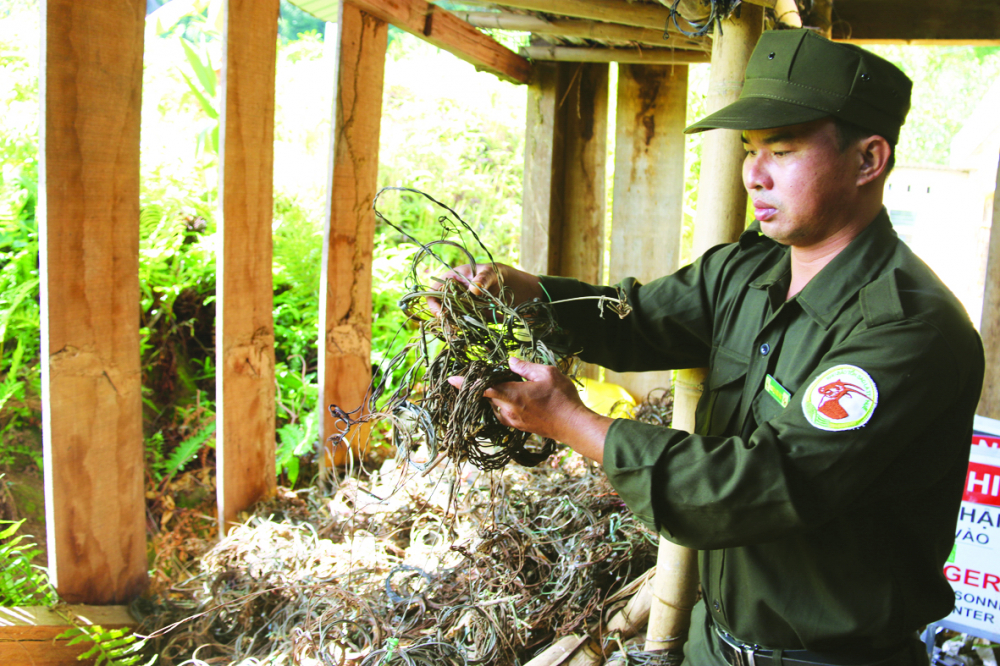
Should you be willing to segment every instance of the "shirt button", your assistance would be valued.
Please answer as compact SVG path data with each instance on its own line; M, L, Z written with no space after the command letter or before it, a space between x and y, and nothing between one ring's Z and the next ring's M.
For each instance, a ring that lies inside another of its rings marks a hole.
M769 343L765 343L761 345L760 350L760 354L764 356L765 356L769 353L770 349Z
M721 606L717 599L713 603L713 607L716 612L720 612Z

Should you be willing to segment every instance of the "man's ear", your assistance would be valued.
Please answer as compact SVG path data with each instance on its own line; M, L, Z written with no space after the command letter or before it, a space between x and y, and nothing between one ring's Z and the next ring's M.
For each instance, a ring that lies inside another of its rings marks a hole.
M862 186L874 181L886 172L892 152L892 148L886 139L879 135L872 135L859 141L857 145L860 158L857 185Z

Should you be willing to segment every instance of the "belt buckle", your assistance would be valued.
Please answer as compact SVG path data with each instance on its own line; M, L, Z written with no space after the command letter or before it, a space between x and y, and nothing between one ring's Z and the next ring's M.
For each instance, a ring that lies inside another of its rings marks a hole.
M734 660L736 663L732 666L756 666L755 659L755 654L760 646L756 645L751 645L738 640L733 636L715 627L716 633L733 651Z

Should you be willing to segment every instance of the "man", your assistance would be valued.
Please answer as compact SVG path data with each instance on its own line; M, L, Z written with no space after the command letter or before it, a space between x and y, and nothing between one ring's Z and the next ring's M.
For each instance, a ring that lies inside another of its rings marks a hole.
M500 385L485 391L503 423L564 442L604 465L609 479L632 510L667 539L698 550L703 598L694 611L686 658L689 664L927 664L916 630L950 613L954 596L941 571L951 550L984 365L981 342L960 304L928 268L896 237L882 203L882 191L909 102L910 82L895 66L857 47L830 42L807 31L765 32L751 58L741 99L686 130L740 129L747 152L742 174L757 218L737 243L715 247L690 266L644 286L630 279L621 283L634 310L626 318L600 317L592 301L559 302L570 298L615 292L564 278L536 277L504 266L499 270L515 301L548 297L583 359L621 372L709 366L709 374L692 433L599 416L582 405L571 382L553 368L512 360L511 367L527 381ZM460 271L479 288L496 290L498 277L486 268L473 277Z

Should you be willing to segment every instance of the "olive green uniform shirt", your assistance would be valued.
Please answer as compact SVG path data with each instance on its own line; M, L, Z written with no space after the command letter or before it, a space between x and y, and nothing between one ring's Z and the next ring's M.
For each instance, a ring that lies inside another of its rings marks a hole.
M605 441L604 466L609 479L631 509L667 539L698 550L705 609L717 625L745 642L789 650L851 651L890 646L950 612L955 597L941 570L953 546L971 439L973 416L982 385L984 360L980 339L959 302L895 234L885 210L792 299L786 300L790 277L789 249L761 235L755 222L737 243L715 247L693 264L644 286L631 278L621 283L634 310L623 320L586 300L556 305L557 318L583 359L620 372L709 367L694 434L619 418L612 424ZM837 365L851 365L868 374L878 390L874 410L864 427L838 431L819 429L806 418L802 400L814 378ZM563 278L542 279L552 300L616 292ZM786 407L764 389L767 374L791 394Z

